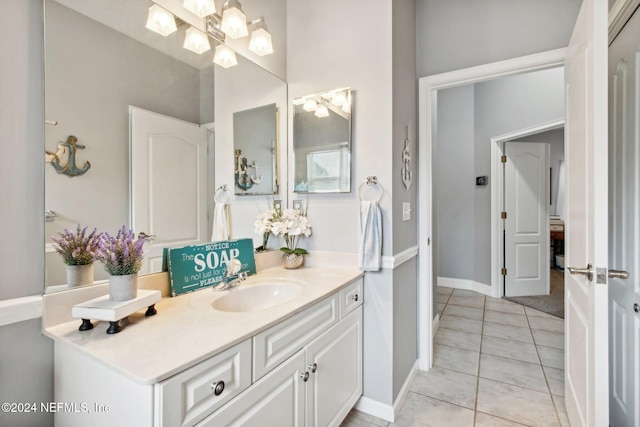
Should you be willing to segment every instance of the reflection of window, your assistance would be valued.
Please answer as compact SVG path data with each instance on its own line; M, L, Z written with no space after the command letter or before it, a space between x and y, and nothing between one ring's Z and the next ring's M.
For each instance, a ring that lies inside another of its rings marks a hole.
M349 169L350 157L347 145L339 148L307 153L307 179L308 191L323 192L328 192L349 191L350 184L349 179Z

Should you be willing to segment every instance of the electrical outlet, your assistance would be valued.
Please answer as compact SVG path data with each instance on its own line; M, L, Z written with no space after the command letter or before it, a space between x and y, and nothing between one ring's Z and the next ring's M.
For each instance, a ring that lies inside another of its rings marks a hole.
M274 200L274 209L280 212L282 212L282 201L280 200Z
M403 221L409 221L411 218L411 212L410 203L406 202L404 202L403 205Z
M293 200L293 204L292 205L294 210L296 210L301 213L303 212L303 201L301 200Z

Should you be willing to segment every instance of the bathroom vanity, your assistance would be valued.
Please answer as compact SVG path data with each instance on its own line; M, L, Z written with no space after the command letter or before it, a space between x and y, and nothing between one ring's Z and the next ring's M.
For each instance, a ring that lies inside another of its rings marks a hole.
M164 298L156 306L159 315L145 319L142 312L130 317L130 324L121 334L105 335L102 321L92 331L78 332L78 321L65 322L45 328L44 333L55 341L55 401L66 403L55 415L56 426L226 426L230 425L263 426L338 426L362 394L362 276L359 271L347 269L306 268L292 271L276 267L262 271L239 286L227 291L202 290L172 298Z

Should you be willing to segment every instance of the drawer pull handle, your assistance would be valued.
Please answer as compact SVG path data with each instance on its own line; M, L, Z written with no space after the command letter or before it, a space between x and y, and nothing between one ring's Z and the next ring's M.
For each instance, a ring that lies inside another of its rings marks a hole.
M351 298L353 301L357 302L359 297L358 298L358 294L354 294Z
M312 373L316 373L317 369L317 363L312 364L314 365L310 365L309 364L308 369L310 369Z
M214 395L219 396L224 391L225 385L224 381L221 381L214 383L211 385L211 389L214 391Z
M302 381L307 382L309 378L309 372L307 371L305 372L300 374L300 377L304 380Z

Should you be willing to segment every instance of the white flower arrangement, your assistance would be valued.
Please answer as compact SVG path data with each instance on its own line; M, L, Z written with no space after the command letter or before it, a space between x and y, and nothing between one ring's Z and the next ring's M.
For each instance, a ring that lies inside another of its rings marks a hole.
M256 233L263 235L273 234L275 236L283 236L286 246L279 249L285 253L308 254L306 250L297 246L301 237L308 237L312 234L311 226L306 216L306 214L294 209L286 209L281 212L277 209L273 208L258 215L258 219L255 223L255 229Z

